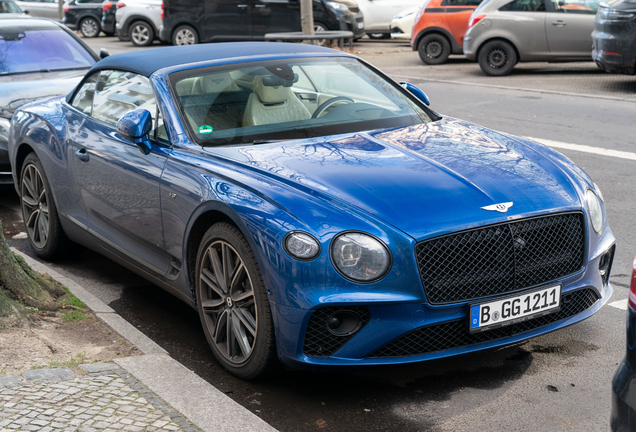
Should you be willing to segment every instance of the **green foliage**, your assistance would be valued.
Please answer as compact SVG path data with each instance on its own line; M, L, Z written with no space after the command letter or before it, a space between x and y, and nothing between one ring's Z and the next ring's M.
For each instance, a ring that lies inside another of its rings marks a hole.
M85 304L74 295L73 295L67 287L63 288L65 289L68 299L66 299L61 303L64 305L70 305L75 306L81 308L85 308Z
M87 363L86 352L82 352L75 355L70 358L70 359L66 361L52 360L49 362L49 366L56 367L70 367L75 366Z
M68 322L73 321L79 321L83 320L87 318L85 313L82 311L73 309L73 310L68 311L63 313L63 320Z

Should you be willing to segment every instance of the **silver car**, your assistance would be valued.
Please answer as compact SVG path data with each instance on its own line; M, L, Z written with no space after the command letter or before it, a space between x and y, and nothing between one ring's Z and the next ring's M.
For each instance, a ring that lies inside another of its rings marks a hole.
M118 37L123 40L129 38L135 46L147 46L152 44L154 39L158 37L160 28L162 25L162 0L130 0L123 2L118 2L116 14L116 32Z
M29 15L36 17L41 17L60 21L64 14L60 15L60 8L57 0L15 0L15 2L21 10L28 10Z
M464 38L463 52L471 60L477 60L482 70L489 75L500 76L509 74L518 61L570 61L591 60L592 40L591 36L594 26L594 19L601 0L485 0L473 13L469 20L469 28Z

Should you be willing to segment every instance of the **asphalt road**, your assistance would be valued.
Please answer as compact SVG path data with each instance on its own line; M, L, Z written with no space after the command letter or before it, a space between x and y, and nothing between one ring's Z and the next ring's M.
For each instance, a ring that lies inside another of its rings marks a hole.
M287 371L265 380L247 383L230 376L215 363L205 341L196 312L134 274L92 252L80 249L73 260L52 264L55 269L82 284L193 371L282 431L314 430L347 431L377 430L430 431L607 431L610 406L610 380L624 353L625 311L608 305L587 321L512 347L415 365L350 371L314 373ZM436 76L441 73L418 65L419 59L402 44L374 44L366 42L355 46L370 62L384 66L396 78L407 76L427 92L435 109L441 113L519 135L631 152L636 148L633 129L636 107L628 90L595 95L565 96L589 80L589 88L598 88L597 80L615 79L598 73L581 72L565 67L535 65L537 73L523 72L511 83L494 79L484 84L465 84L475 76L475 65L455 58L450 66L454 75L448 80ZM611 280L615 291L610 303L627 297L631 260L636 253L634 172L636 161L568 150L559 150L582 166L596 181L604 193L610 225L619 242ZM18 197L9 190L0 192L0 215L11 244L32 255L26 240L10 238L22 230ZM96 47L104 46L114 53L129 44L100 37L89 42ZM557 82L571 83L561 90L545 89ZM519 86L527 75L534 87ZM620 77L628 85L632 77Z

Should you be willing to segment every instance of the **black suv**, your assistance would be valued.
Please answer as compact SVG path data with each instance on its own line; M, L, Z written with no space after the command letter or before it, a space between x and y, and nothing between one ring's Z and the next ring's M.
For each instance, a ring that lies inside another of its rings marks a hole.
M64 16L62 23L71 29L75 30L79 29L83 36L89 38L96 37L101 33L102 5L102 0L71 0L64 6ZM112 35L112 33L108 34L106 35Z
M163 0L163 26L160 32L160 40L176 45L181 45L203 42L249 40L263 40L266 33L301 31L300 16L300 0ZM345 30L354 32L354 38L361 38L364 34L363 16L354 0L313 0L314 21L317 33L326 30Z
M632 0L619 0L600 5L595 20L595 26L592 34L593 44L592 58L601 69L611 73L620 73L632 75L636 73L636 2Z

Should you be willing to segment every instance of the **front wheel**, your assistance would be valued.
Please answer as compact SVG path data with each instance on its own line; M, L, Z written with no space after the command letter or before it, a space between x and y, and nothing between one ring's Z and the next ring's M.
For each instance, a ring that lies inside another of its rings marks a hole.
M172 38L172 45L190 45L199 43L198 35L196 31L193 27L186 25L182 25L177 28L174 32Z
M62 228L55 203L53 199L50 186L42 165L35 153L31 153L25 158L20 177L20 189L22 213L28 239L37 256L47 260L51 260L62 257L67 251L70 243Z
M497 40L486 43L480 50L478 56L478 62L483 72L492 76L504 76L511 73L518 60L516 52L512 45L502 40Z
M243 379L251 379L265 374L271 370L277 362L273 323L265 286L254 255L244 236L235 226L225 223L218 223L210 228L204 235L197 254L196 279L196 291L199 313L205 335L215 357L223 367L231 373Z
M451 47L450 43L447 38L439 34L430 34L423 37L420 41L418 47L418 53L421 59L425 64L432 65L436 65L445 63L450 55Z
M79 27L81 32L84 37L89 38L93 38L98 36L101 30L100 24L94 17L89 17L82 20Z
M147 23L143 21L138 21L133 23L130 27L129 32L132 43L136 46L147 46L152 44L154 40L154 31L152 27Z

